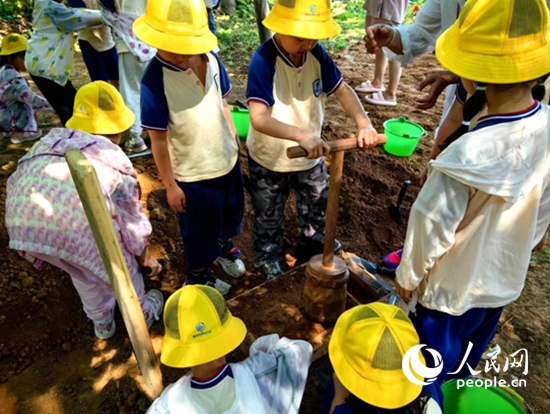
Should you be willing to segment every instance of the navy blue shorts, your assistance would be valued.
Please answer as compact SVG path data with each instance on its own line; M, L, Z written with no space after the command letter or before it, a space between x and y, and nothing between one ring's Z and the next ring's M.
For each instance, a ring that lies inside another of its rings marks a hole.
M97 52L89 42L79 39L79 44L82 54L83 59L87 67L92 82L97 81L102 81L109 82L110 80L119 81L118 61L118 55L115 47L103 52Z
M180 229L185 248L188 266L190 270L198 270L210 266L221 253L218 240L227 240L231 239L240 233L244 217L245 204L244 197L244 185L240 164L238 160L233 170L224 176L218 178L189 183L181 182L176 182L186 196L186 212L178 214Z

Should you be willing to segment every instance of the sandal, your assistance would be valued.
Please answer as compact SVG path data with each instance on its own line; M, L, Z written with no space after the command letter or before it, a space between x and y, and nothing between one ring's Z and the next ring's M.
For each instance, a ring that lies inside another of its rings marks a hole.
M385 91L385 87L374 87L371 82L368 80L366 81L361 83L359 86L355 87L355 91L365 93L370 93L381 92Z
M140 271L142 275L152 277L160 275L166 268L168 262L164 259L157 259L158 264L159 263L160 267L160 271L157 271L159 272L153 274L153 270L152 268L148 266L144 266L140 267Z
M382 91L374 93L372 95L368 96L365 97L365 101L370 104L384 106L388 106L393 107L397 105L396 101L392 101L386 100L384 96Z

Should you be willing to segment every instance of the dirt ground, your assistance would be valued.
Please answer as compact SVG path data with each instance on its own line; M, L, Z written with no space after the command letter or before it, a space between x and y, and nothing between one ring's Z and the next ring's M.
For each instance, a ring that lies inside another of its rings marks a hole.
M118 332L112 339L105 341L94 338L92 323L87 320L69 276L48 265L37 271L8 246L8 233L2 224L0 228L0 246L4 252L0 259L0 414L93 413L144 413L149 403L140 387L141 379L121 317L117 311ZM403 159L392 157L379 148L365 152L354 151L346 153L337 236L346 250L376 262L403 242L407 222L399 226L389 217L388 206L395 201L403 180L413 181L402 208L405 218L419 190L418 177L432 144L433 134L441 113L441 100L435 109L423 112L415 109L416 85L427 74L439 68L434 57L427 54L405 69L398 94L398 106L394 108L365 107L379 132L385 120L405 116L425 127L429 136L422 141L413 156ZM524 292L517 302L507 307L496 339L503 349L503 357L525 347L529 354L529 373L523 377L520 369L500 374L507 378L514 376L527 379L527 387L518 390L537 413L548 413L550 409L549 361L550 349L550 254L536 253L533 258ZM170 258L169 270L162 279L146 280L146 288L161 288L166 298L181 285L186 269L176 217L167 205L153 160L148 157L134 161L143 190L143 203L153 224L153 233L150 242L154 255ZM359 45L333 56L349 84L355 86L372 74L373 60ZM0 216L4 216L7 177L15 170L18 160L33 144L13 145L3 138L0 142ZM327 101L325 135L330 139L347 138L355 128L333 97ZM247 269L253 269L252 223L253 212L247 195L247 211L243 231L236 241L243 251ZM302 406L303 414L319 413L323 390L311 375ZM294 206L289 202L286 214L288 254L298 256L293 249L297 236ZM242 280L226 280L234 285L231 297L257 286L261 281L258 275L250 273ZM229 100L243 99L246 77L244 73L231 76L235 89ZM77 87L88 81L81 57L77 54ZM159 350L163 332L162 323L156 323L151 331L155 348ZM46 113L39 116L45 132L59 122L54 115ZM183 374L177 370L162 367L164 383L169 384ZM328 358L318 360L315 366L328 365ZM246 171L246 156L243 148L241 160ZM250 317L261 317L261 305L257 305L258 313ZM306 259L298 257L298 264Z

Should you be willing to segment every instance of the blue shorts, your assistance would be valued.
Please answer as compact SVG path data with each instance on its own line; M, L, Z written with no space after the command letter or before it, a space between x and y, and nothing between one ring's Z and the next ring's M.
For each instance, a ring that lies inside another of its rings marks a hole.
M238 160L233 170L224 176L218 178L189 183L181 182L176 182L186 196L186 212L178 214L180 229L185 248L188 266L190 270L198 270L210 266L218 256L222 253L219 245L218 240L229 240L240 233L244 217L245 204L244 197L244 185L240 164Z
M118 55L115 47L103 52L97 52L89 42L79 39L79 44L82 54L83 59L87 67L92 82L97 81L102 81L109 82L110 80L117 81L119 80L118 62Z

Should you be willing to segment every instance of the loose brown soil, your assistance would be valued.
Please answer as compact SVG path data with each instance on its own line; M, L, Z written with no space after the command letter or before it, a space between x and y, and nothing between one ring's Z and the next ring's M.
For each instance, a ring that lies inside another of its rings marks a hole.
M4 252L0 261L0 414L85 413L144 413L149 403L140 387L140 377L120 315L116 315L119 328L116 335L108 341L97 340L69 277L58 269L45 265L39 272L9 247L6 227L0 226L0 245ZM376 128L380 131L385 120L403 115L425 127L429 134L410 158L402 159L392 157L379 148L365 152L353 151L346 154L337 236L347 251L377 262L387 253L402 243L407 225L398 226L389 216L388 207L395 199L403 181L409 179L413 181L403 205L403 214L406 218L419 189L418 176L432 144L433 134L441 113L441 102L432 111L420 111L414 108L417 82L439 66L433 56L426 54L405 70L398 95L398 106L394 108L367 107ZM519 391L539 414L550 410L550 388L548 378L550 370L550 298L550 256L540 252L534 258L523 294L517 302L507 307L497 339L506 356L523 347L529 351L529 370L526 388ZM176 217L167 205L154 162L150 157L134 161L143 189L143 202L153 224L153 232L150 241L154 255L170 258L170 267L162 279L146 280L146 288L160 288L167 297L181 285L186 268ZM355 86L372 74L373 60L358 45L334 57L349 84ZM7 177L16 169L18 159L30 148L30 144L12 145L5 139L0 139L0 216L4 215ZM354 126L333 97L327 100L325 134L330 139L345 138L354 133ZM253 269L252 223L253 212L247 195L247 211L242 234L235 240L243 251L247 269ZM307 261L293 250L297 237L295 210L291 199L286 212L286 252L299 260L286 257L292 266ZM303 403L303 414L319 413L322 390L311 374ZM242 280L226 280L234 286L231 297L257 286L261 281L258 275L250 273ZM267 318L259 301L243 318L257 324ZM230 99L244 99L245 73L233 76L235 91ZM164 327L159 322L150 330L155 347L159 350ZM59 122L52 114L41 114L40 118L44 131ZM175 381L183 373L163 367L164 384ZM78 87L88 81L85 67L77 56ZM241 150L243 169L247 170L245 151ZM315 366L328 365L328 358L318 360ZM522 374L508 370L506 377ZM242 357L238 352L231 358Z

